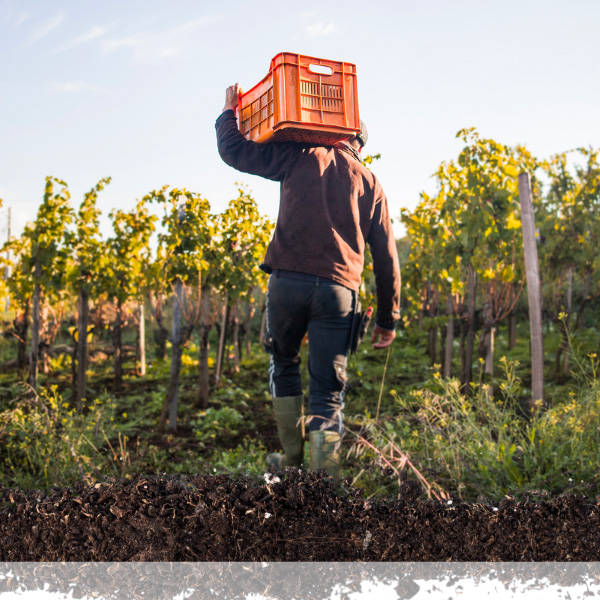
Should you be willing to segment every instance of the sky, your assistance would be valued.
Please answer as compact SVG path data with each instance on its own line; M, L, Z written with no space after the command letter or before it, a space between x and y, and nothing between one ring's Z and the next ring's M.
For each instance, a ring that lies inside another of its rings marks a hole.
M455 134L464 127L476 127L481 136L509 145L523 144L540 159L580 146L600 146L600 3L596 0L459 0L307 2L170 0L0 0L0 199L0 240L6 239L8 206L12 214L12 234L18 235L27 221L33 220L43 197L46 175L67 181L75 210L98 180L109 175L113 181L99 196L105 235L110 235L108 213L115 208L130 210L149 191L168 185L197 192L210 201L213 212L221 212L237 194L236 182L249 186L261 212L274 220L278 212L279 184L234 171L219 159L213 125L223 106L225 87L237 82L247 90L267 75L271 58L283 51L354 63L357 67L360 114L370 130L366 153L381 153L382 158L371 166L385 190L398 235L400 208L415 209L421 192L435 193L434 173L441 162L455 159L463 146Z

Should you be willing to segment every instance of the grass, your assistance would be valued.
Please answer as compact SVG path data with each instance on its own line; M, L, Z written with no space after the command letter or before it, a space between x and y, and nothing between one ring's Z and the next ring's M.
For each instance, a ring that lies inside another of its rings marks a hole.
M72 482L82 477L98 477L104 474L122 474L121 462L126 456L127 436L117 428L115 400L107 397L99 398L90 403L82 413L77 413L59 393L55 386L38 394L24 385L10 407L0 413L0 438L2 442L0 453L3 485L25 488L36 487L50 488ZM110 444L109 437L118 439L118 451Z
M572 340L572 377L547 384L549 405L530 417L526 412L528 362L526 330L521 330L517 346L509 351L504 336L498 336L496 378L485 385L474 383L467 397L456 379L443 379L429 364L422 334L401 331L395 341L382 387L386 352L370 350L366 341L357 355L349 358L346 416L348 453L343 473L370 496L395 496L406 477L419 480L430 496L442 498L454 496L469 500L533 493L558 493L568 490L593 495L600 484L597 461L600 444L600 387L597 358L590 350L596 342L592 331L585 331ZM137 377L129 364L123 392L116 397L109 390L112 361L93 365L90 374L89 402L80 414L69 405L70 362L63 357L52 362L52 375L43 378L39 396L19 384L16 374L0 375L0 482L5 486L27 488L71 485L82 477L92 481L108 476L131 476L136 473L204 473L224 472L260 477L264 473L266 453L278 447L266 381L269 358L257 344L242 362L240 373L225 374L221 387L212 391L209 409L201 410L195 407L198 350L193 341L184 353L180 394L179 432L157 436L156 427L169 378L169 361L151 360L146 377ZM546 347L557 349L557 332L547 332ZM307 384L307 348L302 349L302 371ZM553 354L546 356L548 373L552 374ZM494 396L489 395L487 384L493 385ZM460 369L455 357L454 373Z

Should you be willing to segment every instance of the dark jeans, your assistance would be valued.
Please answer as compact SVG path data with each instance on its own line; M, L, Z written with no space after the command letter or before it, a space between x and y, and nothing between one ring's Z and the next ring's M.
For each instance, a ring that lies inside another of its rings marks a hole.
M309 427L311 431L323 429L342 432L344 399L347 382L346 368L352 318L357 297L355 292L328 279L285 271L275 271L269 278L267 298L267 327L265 346L270 354L269 385L272 397L297 396L302 395L302 385L300 371L300 348L304 335L308 330L309 344Z

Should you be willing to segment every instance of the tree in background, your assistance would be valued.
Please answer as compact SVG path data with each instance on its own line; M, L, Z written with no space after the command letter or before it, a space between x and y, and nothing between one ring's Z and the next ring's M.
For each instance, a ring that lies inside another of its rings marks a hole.
M149 212L146 198L143 198L132 211L113 210L110 214L114 233L106 242L108 262L106 270L105 292L115 303L115 319L111 329L114 352L114 390L119 391L122 387L123 369L122 332L124 324L124 305L129 300L133 300L137 304L143 296L146 273L151 261L150 240L155 228L156 217Z
M460 268L455 259L446 249L446 243L450 236L447 222L442 221L440 214L444 198L442 194L432 198L422 192L420 203L412 213L406 210L402 210L401 217L407 232L407 237L410 242L410 252L407 260L403 267L403 296L414 306L418 307L418 319L417 326L420 332L423 328L428 328L428 350L431 366L436 360L437 326L440 321L436 319L440 298L461 290L461 279L456 270ZM452 315L446 317L451 320Z
M591 297L593 287L597 287L600 262L597 249L600 242L600 166L598 162L598 151L591 148L580 148L574 151L555 155L543 163L544 170L549 178L549 190L542 206L535 207L543 216L539 221L542 241L540 259L542 263L543 285L547 300L546 309L561 331L562 343L556 355L555 368L556 375L567 375L569 368L569 351L568 336L582 324L584 310ZM574 305L574 292L579 289L579 306L573 323ZM583 160L581 164L577 162L570 168L569 158Z
M31 254L25 258L24 266L33 281L31 343L28 384L35 390L37 386L38 368L40 352L40 318L43 294L56 294L66 286L66 266L68 259L68 249L64 243L66 228L73 218L73 212L69 203L70 196L65 182L52 177L47 177L43 202L39 208L33 227L25 230L24 235L29 237Z
M31 252L31 235L29 231L34 225L27 223L20 238L11 238L2 248L0 258L1 264L9 269L9 275L6 282L16 312L13 322L13 335L17 341L17 355L16 366L19 371L24 371L28 365L27 354L27 342L31 304L33 293L33 281L30 275L28 266L30 262Z
M266 289L267 275L258 268L264 258L267 246L271 238L274 226L269 219L260 215L255 201L247 190L238 188L238 197L230 201L228 207L218 218L218 228L221 250L221 260L219 273L222 283L226 282L225 297L226 310L231 316L233 349L234 371L239 370L239 363L241 356L241 348L239 331L241 303L245 303L251 307L246 309L248 315L255 300L253 294L257 286ZM217 379L220 377L225 347L225 331L227 320L225 318L218 355ZM245 322L249 322L248 316Z
M446 205L449 209L455 211L459 234L455 248L479 281L482 298L482 327L479 340L479 358L485 362L484 371L490 378L493 373L494 333L496 328L514 308L515 301L514 284L517 279L523 280L522 240L517 175L523 171L534 172L537 167L537 161L522 147L511 148L489 139L480 139L475 129L467 129L458 134L467 144L458 158L458 168L454 175L453 189L460 189L459 194L451 194ZM470 351L465 358L468 365L472 360ZM471 288L472 297L474 302L476 292ZM441 179L443 188L446 183Z
M209 266L205 256L205 248L209 247L215 231L210 212L210 204L198 194L182 189L171 189L167 195L166 188L150 193L147 200L160 203L164 209L164 215L161 222L162 228L158 238L157 258L153 265L154 291L157 295L162 295L167 291L173 292L173 323L171 339L172 347L170 378L169 385L158 425L159 431L163 431L168 418L170 430L176 431L180 372L183 347L188 341L200 314L201 293L203 277Z
M86 394L86 375L88 358L89 298L97 298L106 286L105 276L109 267L109 257L100 235L99 224L100 211L97 207L97 195L110 182L110 178L103 178L86 194L77 214L75 231L68 236L68 244L72 253L72 267L69 274L69 279L73 288L77 294L77 325L74 336L75 348L73 355L73 368L72 397L79 411L82 407L82 401Z
M423 194L421 203L413 213L404 212L403 216L412 244L410 257L405 272L408 277L408 293L419 294L419 302L433 319L437 313L440 295L446 296L448 327L457 309L461 319L461 381L465 389L470 387L476 334L477 290L482 296L482 330L480 335L479 354L486 364L485 372L492 375L493 337L496 326L513 309L515 301L514 285L522 273L522 250L517 175L522 170L534 171L537 163L524 148L510 148L489 139L480 139L475 128L461 130L457 135L466 143L456 162L441 163L436 175L441 187L435 199ZM445 373L449 374L450 353L445 351Z

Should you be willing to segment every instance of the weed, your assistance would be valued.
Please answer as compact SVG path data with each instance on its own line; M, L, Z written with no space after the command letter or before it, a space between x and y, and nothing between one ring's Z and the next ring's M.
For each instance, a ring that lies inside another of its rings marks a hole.
M229 451L219 451L218 449L208 461L217 471L222 470L237 476L242 475L247 475L253 478L258 478L264 475L266 462L267 451L261 442L250 438L247 436L241 444Z
M523 488L549 488L556 491L564 488L567 481L598 482L597 455L600 442L600 382L596 380L597 364L585 368L577 391L571 391L568 397L557 400L553 406L526 419L521 408L522 383L515 373L519 363L502 358L500 362L503 369L503 378L499 386L502 399L493 399L485 385L474 384L469 397L463 395L457 379L442 379L437 373L425 388L410 393L407 400L397 396L398 415L383 422L365 419L360 423L362 428L355 445L364 452L368 449L373 460L397 472L409 465L430 493L435 489L457 491L461 498L475 498L482 495L499 497Z
M66 485L84 477L96 477L110 468L111 463L119 461L119 454L115 452L110 453L102 449L103 439L114 436L124 440L116 430L116 402L110 398L98 399L86 403L82 412L78 413L54 386L37 394L32 390L23 388L21 394L13 402L14 406L0 413L0 460L3 472L3 484L26 488L35 487L49 488L56 485Z
M203 440L207 438L213 441L223 436L235 436L238 432L237 428L245 421L243 415L235 409L226 406L218 409L210 408L200 413L197 418L190 421L190 424L194 430L196 438L200 441L200 446L205 447Z

